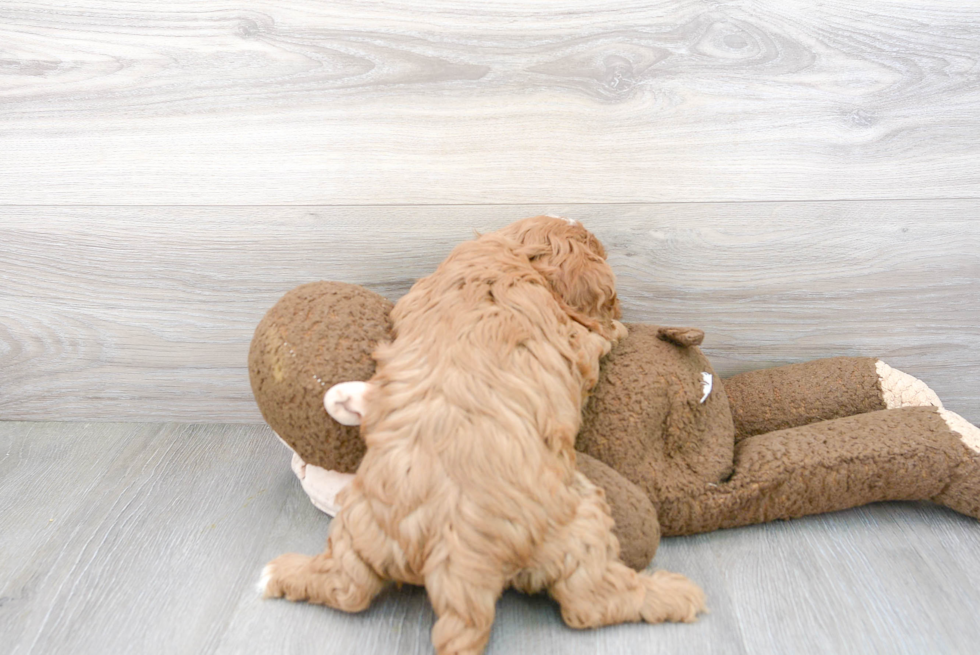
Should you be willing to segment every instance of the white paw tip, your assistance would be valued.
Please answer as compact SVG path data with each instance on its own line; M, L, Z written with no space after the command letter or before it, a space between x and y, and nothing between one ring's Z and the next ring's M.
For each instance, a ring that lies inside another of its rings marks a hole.
M257 590L260 595L265 596L268 586L272 576L271 565L266 565L263 569L260 579L257 584Z

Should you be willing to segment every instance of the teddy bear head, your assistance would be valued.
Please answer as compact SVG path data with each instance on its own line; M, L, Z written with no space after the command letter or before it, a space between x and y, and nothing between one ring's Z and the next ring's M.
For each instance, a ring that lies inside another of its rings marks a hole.
M344 473L354 473L364 454L365 445L359 434L359 427L342 425L331 418L324 409L323 400L326 391L336 384L353 380L369 380L373 375L376 366L371 354L379 342L390 339L392 302L358 285L322 281L302 285L288 292L269 310L256 329L249 353L249 373L253 393L263 417L271 427L306 463Z

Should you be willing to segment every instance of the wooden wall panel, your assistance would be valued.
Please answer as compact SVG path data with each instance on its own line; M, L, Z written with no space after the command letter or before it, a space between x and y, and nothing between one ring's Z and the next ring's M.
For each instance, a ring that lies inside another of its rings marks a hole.
M607 243L628 320L701 326L707 333L705 348L722 374L834 355L875 355L929 382L953 410L980 423L980 200L846 202L424 207L73 207L0 207L0 413L1 419L260 422L250 393L245 362L253 327L282 293L301 283L325 278L360 283L395 300L419 277L431 272L456 243L524 216L550 211L581 219Z
M0 5L0 204L341 204L726 201L980 197L980 6L968 2L926 3L920 1L736 2L537 0L513 3L468 3L446 0L373 3L311 0L128 2L42 0Z

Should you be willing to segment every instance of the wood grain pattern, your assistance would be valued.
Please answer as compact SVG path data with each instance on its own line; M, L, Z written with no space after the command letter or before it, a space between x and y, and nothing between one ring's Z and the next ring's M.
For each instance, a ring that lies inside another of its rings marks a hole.
M286 452L265 426L30 423L0 423L0 642L10 655L138 653L248 654L253 653L430 653L429 634L434 618L423 589L408 586L385 591L364 614L349 615L320 607L259 599L254 586L264 562L286 551L313 553L321 550L330 520L311 506L288 468ZM866 653L971 653L980 635L974 609L980 601L980 525L974 520L930 504L891 503L804 519L664 540L654 565L685 573L705 587L712 612L693 625L624 625L589 631L570 630L562 624L556 605L545 596L530 597L508 591L500 601L487 655L583 655L587 653Z
M351 204L708 201L980 197L980 8L969 2L924 3L911 0L765 3L622 0L600 6L581 0L478 4L450 0L373 3L308 1L169 2L6 2L0 9L0 204Z
M701 326L707 333L704 347L721 375L835 355L874 355L927 381L954 412L980 423L980 256L980 200L577 206L341 208L0 208L0 419L260 421L248 384L246 357L251 336L262 315L288 288L324 278L359 283L395 300L418 278L431 272L456 243L528 215L548 210L582 219L608 246L628 321Z
M0 649L13 653L428 653L433 613L421 589L389 590L360 616L257 598L253 586L262 564L285 551L318 552L330 521L310 505L288 468L286 453L263 424L253 404L245 364L249 339L262 314L289 288L317 278L359 282L395 300L463 239L527 215L551 211L581 219L608 245L628 320L703 327L707 354L722 375L832 355L876 355L930 383L951 409L980 424L980 7L968 1L861 1L530 0L519 2L307 0L13 1L0 3ZM487 653L973 653L980 638L980 532L977 522L927 504L898 503L663 542L655 565L688 574L706 588L712 613L693 626L621 626L583 633L566 629L548 598L504 594ZM220 421L228 424L18 423L11 419Z

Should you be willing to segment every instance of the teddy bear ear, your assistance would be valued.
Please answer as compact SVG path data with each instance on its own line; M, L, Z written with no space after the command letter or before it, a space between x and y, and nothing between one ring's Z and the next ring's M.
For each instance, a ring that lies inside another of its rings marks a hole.
M364 417L366 404L365 396L371 386L369 383L361 381L352 381L337 384L329 388L325 394L323 402L327 413L340 424L348 426L360 425Z
M335 282L317 282L300 286L286 293L266 314L258 325L250 348L248 363L252 391L262 416L274 431L308 464L348 473L356 469L366 449L358 428L337 423L324 409L324 394L331 386L344 381L371 379L375 366L371 354L380 342L390 339L391 322L389 316L393 304L377 294L359 286Z
M702 330L695 328L671 327L660 327L657 334L659 339L684 347L699 346L703 342L704 334Z

